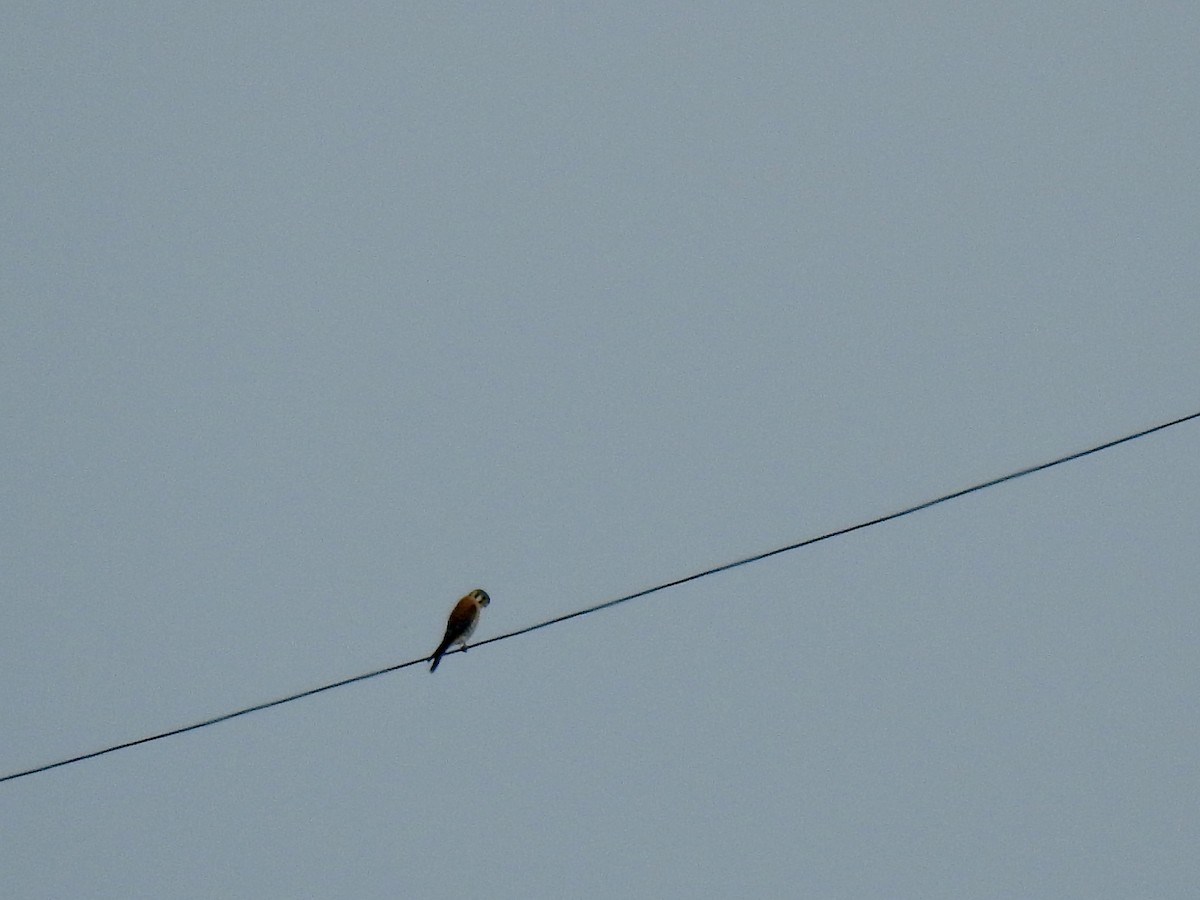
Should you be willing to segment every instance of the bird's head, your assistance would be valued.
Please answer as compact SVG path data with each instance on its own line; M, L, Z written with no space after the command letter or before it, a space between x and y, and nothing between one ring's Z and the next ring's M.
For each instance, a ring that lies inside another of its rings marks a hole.
M490 597L483 589L476 589L470 592L469 596L476 600L480 607L487 607L490 602Z

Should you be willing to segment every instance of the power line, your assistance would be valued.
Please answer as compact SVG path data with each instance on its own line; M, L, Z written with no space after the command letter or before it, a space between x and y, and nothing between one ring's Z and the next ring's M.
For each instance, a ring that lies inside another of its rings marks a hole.
M478 642L472 648L519 636L712 575L903 517L954 499L1057 466L1149 435L1200 417L1200 411L1037 465L1032 466L884 515L765 552L731 562L586 608ZM198 729L426 662L431 657L422 657L258 704L192 724L0 777L0 782L9 781ZM449 653L465 652L463 648Z

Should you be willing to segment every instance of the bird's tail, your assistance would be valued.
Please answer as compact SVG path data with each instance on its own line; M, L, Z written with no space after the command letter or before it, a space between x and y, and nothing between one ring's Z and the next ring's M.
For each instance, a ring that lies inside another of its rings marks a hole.
M450 645L450 641L443 641L434 653L432 657L432 663L430 669L431 673L435 671L438 666L443 655Z

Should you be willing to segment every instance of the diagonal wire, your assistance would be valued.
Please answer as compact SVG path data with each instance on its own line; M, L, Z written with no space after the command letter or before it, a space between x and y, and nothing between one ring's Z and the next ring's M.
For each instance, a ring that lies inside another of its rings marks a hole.
M954 499L1090 455L1200 417L1198 412L1047 462L1029 467L866 521L728 563L612 600L476 643L470 646L475 647L521 635L705 577L805 547L912 514Z
M875 518L702 571L478 642L472 648L512 638L609 608L699 579L913 514L951 500L1088 456L1198 418L1200 411L1043 463L1024 468ZM9 781L199 729L389 673L428 661L432 657L421 657L238 710L188 725L0 777L0 782ZM464 652L466 647L445 654Z

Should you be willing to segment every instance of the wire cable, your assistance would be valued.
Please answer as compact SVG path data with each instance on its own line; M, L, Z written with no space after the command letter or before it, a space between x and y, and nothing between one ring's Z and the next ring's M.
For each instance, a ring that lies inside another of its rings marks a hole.
M1147 436L1200 417L1197 412L1043 463L1031 466L862 522L715 567L494 637L470 645L471 649L526 634L696 580L913 514L951 500L1088 456ZM399 670L428 661L431 657L426 656L376 670L231 712L188 725L0 777L2 783L206 727ZM465 652L466 648L451 650L446 654Z

